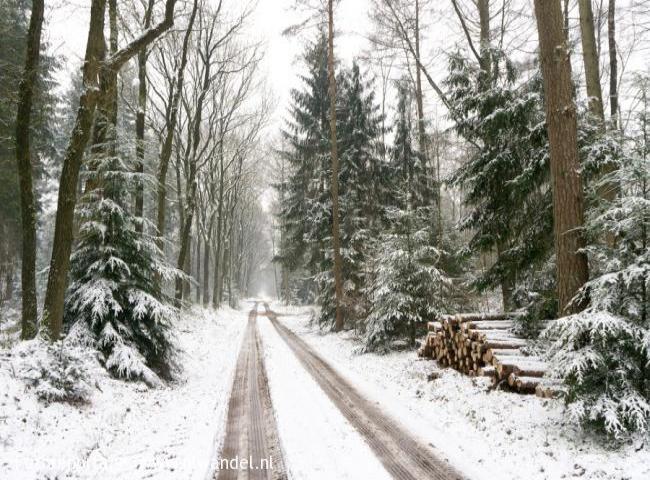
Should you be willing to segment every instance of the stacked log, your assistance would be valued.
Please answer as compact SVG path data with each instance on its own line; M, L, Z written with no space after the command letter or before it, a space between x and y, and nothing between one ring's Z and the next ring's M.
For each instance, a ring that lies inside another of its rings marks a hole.
M482 314L478 312L444 316L438 321L428 323L428 334L419 352L420 356L436 359L442 367L450 367L470 376L491 377L493 385L523 393L549 397L554 395L554 385L543 377L548 367L541 358L524 354L522 349L527 345L527 341L515 335L513 331L515 313Z

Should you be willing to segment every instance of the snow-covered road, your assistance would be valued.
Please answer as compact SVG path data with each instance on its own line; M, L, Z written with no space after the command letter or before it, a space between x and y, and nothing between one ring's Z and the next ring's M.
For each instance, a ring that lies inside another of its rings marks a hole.
M297 358L280 337L267 318L260 316L257 320L263 342L269 384L287 468L290 478L305 480L340 480L370 478L377 480L387 480L391 478L357 431L341 414L333 403L322 391L316 382L302 366Z

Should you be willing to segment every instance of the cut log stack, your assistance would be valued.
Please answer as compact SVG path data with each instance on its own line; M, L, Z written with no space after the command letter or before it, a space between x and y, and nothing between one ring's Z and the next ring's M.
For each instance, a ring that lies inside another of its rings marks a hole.
M467 313L442 316L439 321L428 323L428 334L419 352L419 356L434 358L442 367L451 367L467 375L491 377L493 385L506 388L521 393L534 393L539 396L550 397L554 395L555 390L549 380L544 378L547 366L541 358L524 354L522 350L527 344L526 340L517 336L513 332L513 318L518 314L512 313L484 314L479 313Z

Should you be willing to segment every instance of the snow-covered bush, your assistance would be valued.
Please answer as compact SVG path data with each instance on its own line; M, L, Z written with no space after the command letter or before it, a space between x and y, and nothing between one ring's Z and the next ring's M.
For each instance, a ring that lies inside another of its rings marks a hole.
M63 340L52 344L45 344L34 340L33 347L25 355L27 362L25 378L29 386L33 388L38 398L46 402L88 403L92 391L86 366L84 362L83 351Z
M102 362L111 374L119 378L141 380L152 386L160 382L159 377L171 378L174 354L170 331L171 323L179 313L163 290L164 283L175 278L180 273L167 265L153 237L145 232L155 230L154 226L144 225L144 234L135 228L143 220L130 214L128 187L142 176L130 173L130 169L118 155L95 158L88 184L93 186L86 195L78 211L81 221L78 245L71 259L71 283L67 292L65 317L68 328L81 321L86 324L96 347L102 354Z
M554 321L544 334L551 341L552 371L566 383L568 410L571 416L587 425L598 427L614 437L620 437L629 432L650 430L650 255L650 163L648 103L643 89L644 109L641 115L638 137L630 140L629 152L616 170L604 176L593 185L596 190L617 185L619 192L612 202L602 201L589 212L586 231L592 238L587 251L590 257L592 277L579 294L590 301L586 311Z

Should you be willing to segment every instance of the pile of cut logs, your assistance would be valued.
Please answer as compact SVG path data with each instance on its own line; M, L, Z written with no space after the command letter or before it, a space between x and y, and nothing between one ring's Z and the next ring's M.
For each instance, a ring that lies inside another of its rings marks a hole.
M534 393L542 397L553 397L556 391L555 385L551 380L544 378L547 366L540 357L526 355L523 350L528 342L512 333L514 313L489 314L473 313L445 315L438 321L428 323L428 334L419 352L420 356L436 359L442 367L451 367L467 375L491 377L494 386L505 387L520 393Z

